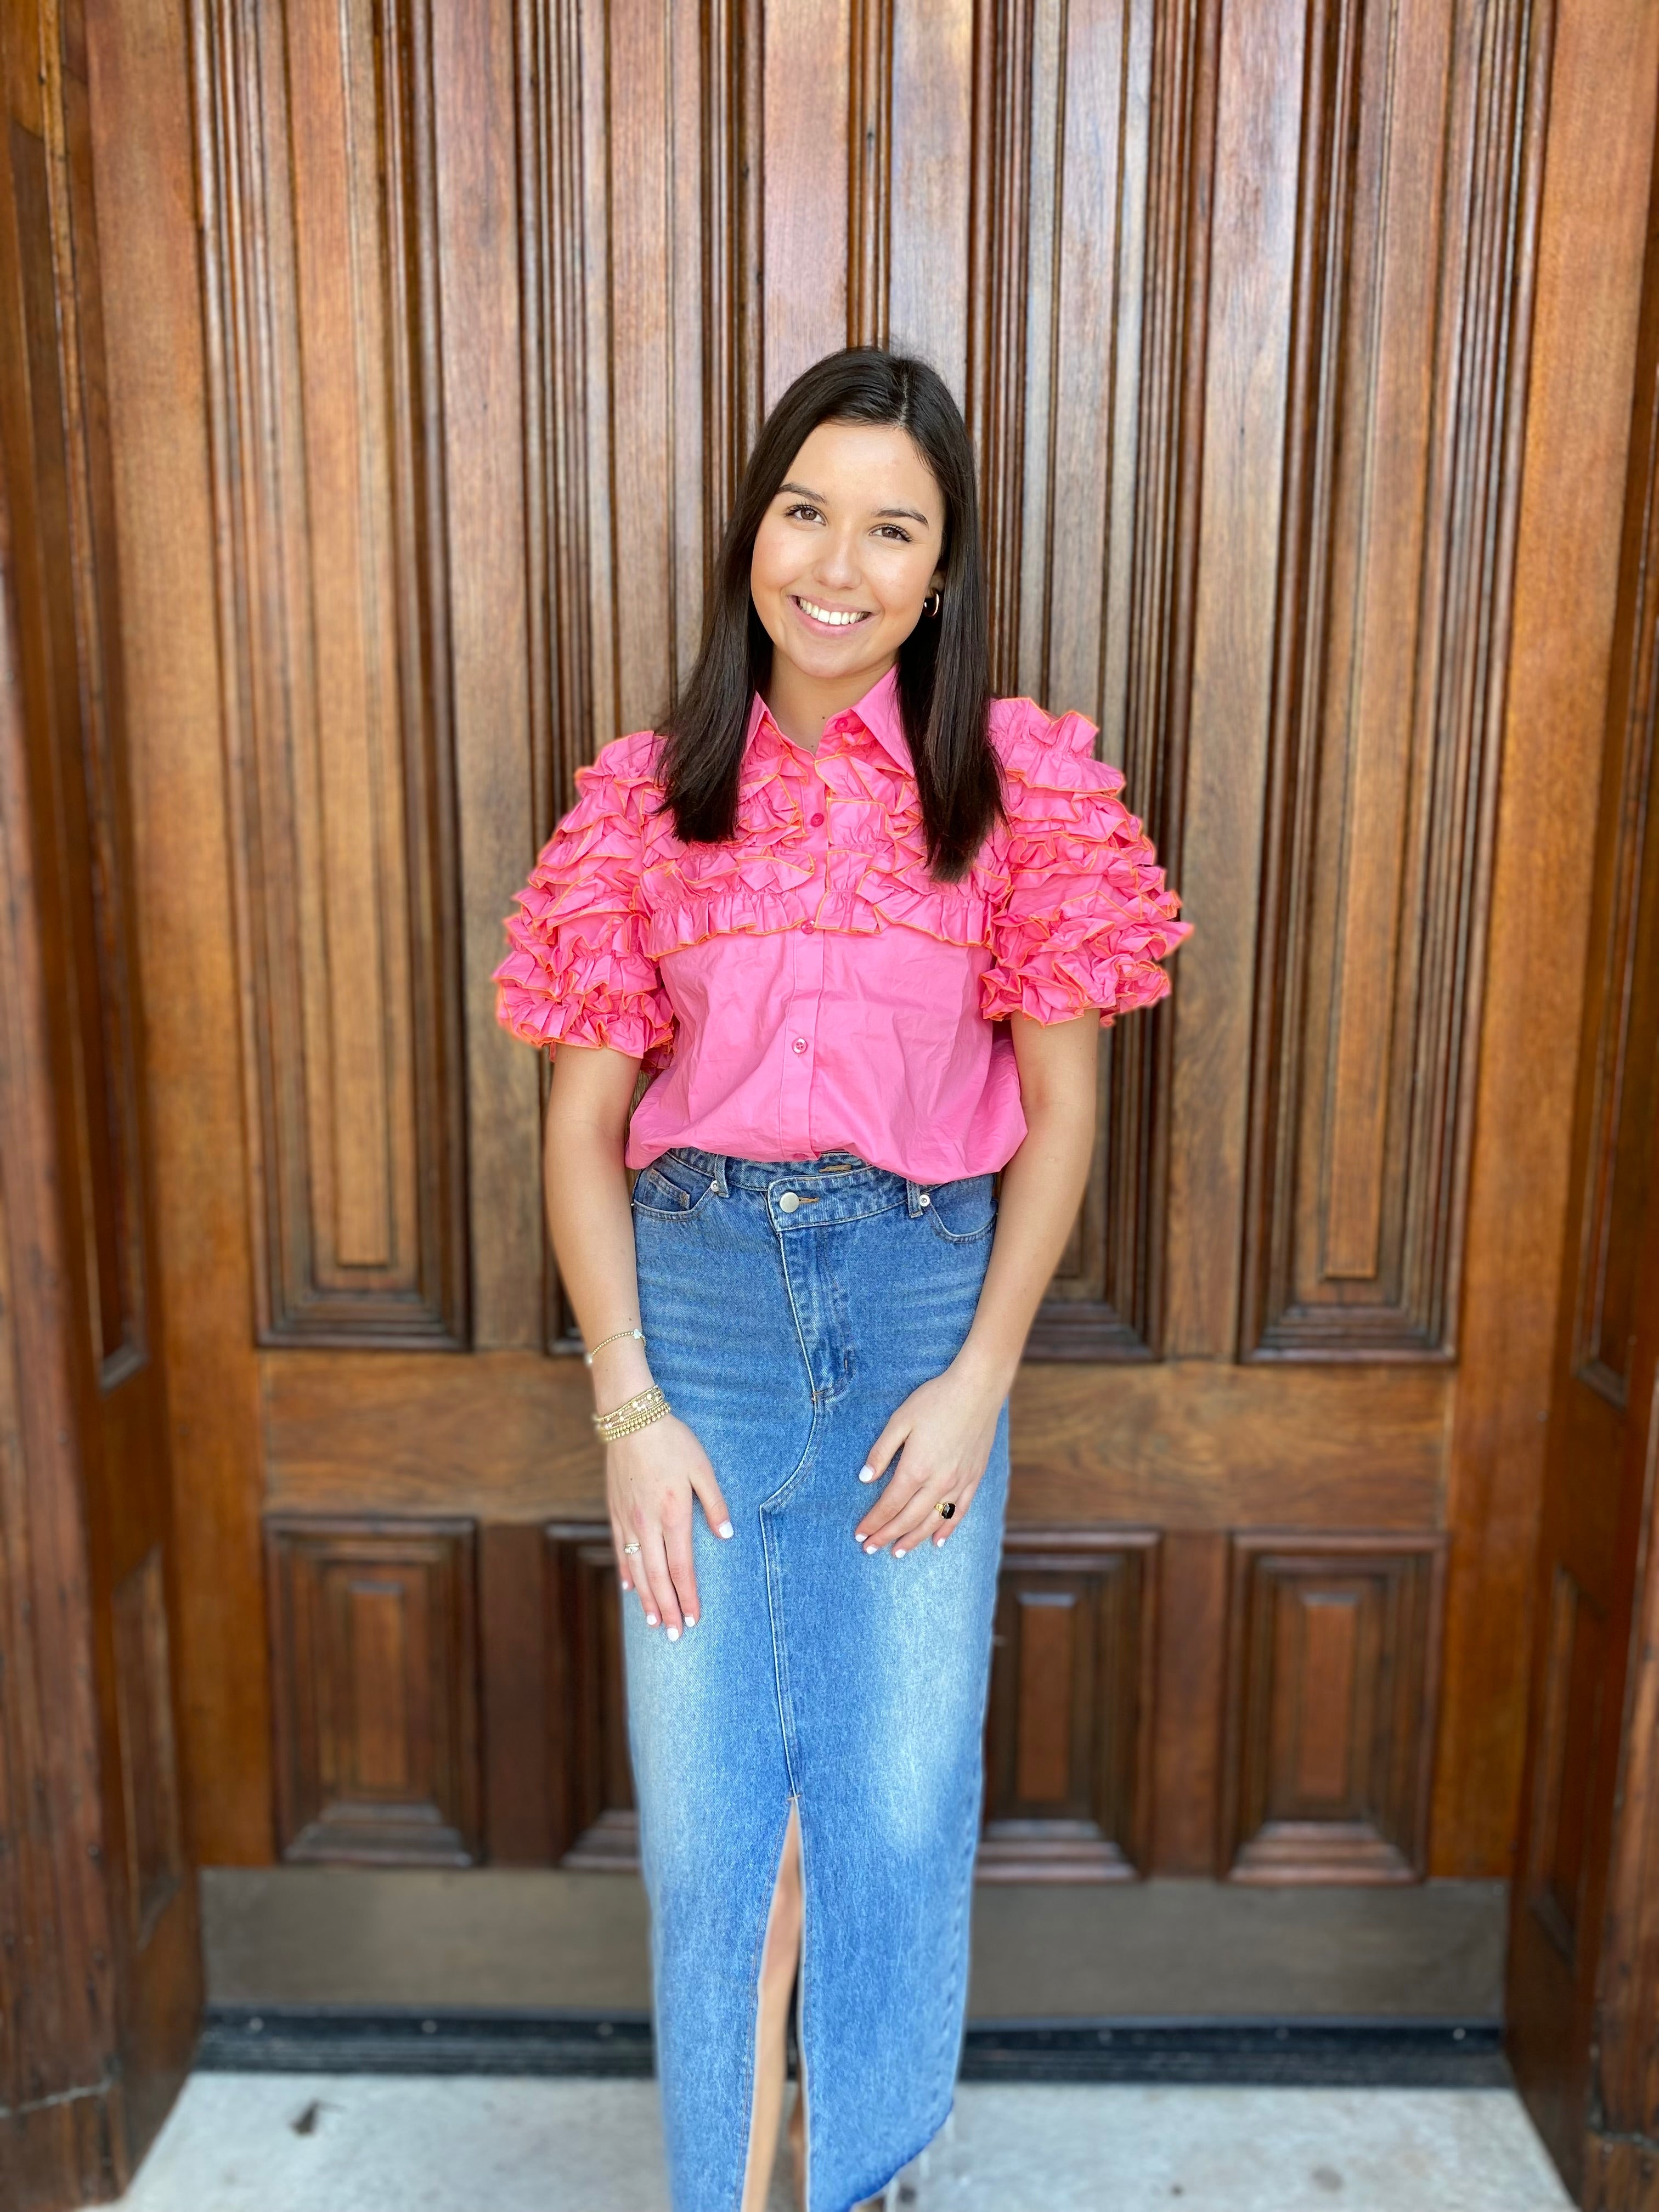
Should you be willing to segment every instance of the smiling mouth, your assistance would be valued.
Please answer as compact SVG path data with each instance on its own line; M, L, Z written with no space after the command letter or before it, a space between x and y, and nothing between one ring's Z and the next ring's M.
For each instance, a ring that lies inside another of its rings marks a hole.
M792 602L807 620L816 627L842 629L850 629L869 617L869 610L830 608L798 595L790 594Z

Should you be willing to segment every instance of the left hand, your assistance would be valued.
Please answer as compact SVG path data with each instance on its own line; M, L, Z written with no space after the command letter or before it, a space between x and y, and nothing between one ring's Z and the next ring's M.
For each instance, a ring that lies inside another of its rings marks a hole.
M1005 1392L954 1364L911 1393L891 1415L865 1462L878 1480L902 1447L896 1469L880 1496L860 1518L854 1534L867 1553L891 1544L896 1559L917 1547L928 1534L940 1547L961 1524L988 1465ZM946 1498L955 1502L955 1514L946 1522L935 1509Z

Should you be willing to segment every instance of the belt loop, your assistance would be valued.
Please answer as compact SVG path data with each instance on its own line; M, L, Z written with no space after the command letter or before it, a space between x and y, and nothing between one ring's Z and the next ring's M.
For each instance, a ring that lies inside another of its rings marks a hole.
M723 1198L729 1194L726 1176L726 1158L725 1155L716 1152L713 1154L714 1166L714 1186L716 1194Z
M915 1218L925 1210L921 1201L923 1187L915 1180L906 1177L907 1203L908 1214Z

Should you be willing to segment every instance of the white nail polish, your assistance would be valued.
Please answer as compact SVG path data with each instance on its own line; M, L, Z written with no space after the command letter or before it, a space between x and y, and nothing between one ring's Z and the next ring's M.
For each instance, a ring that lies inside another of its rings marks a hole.
M680 1632L678 1628L671 1626L666 1632L667 1639L671 1642L678 1640Z
M733 1527L729 1520L722 1522L719 1527L718 1533L721 1538L729 1539L733 1535Z
M856 1530L854 1533L854 1540L861 1549L866 1540L861 1532Z
M866 1544L864 1548L867 1555L874 1555L879 1547L874 1541Z
M697 1624L697 1616L684 1616L684 1626L688 1628Z
M862 1483L866 1484L876 1479L875 1469L866 1465L860 1470L858 1479Z
M896 1545L894 1548L893 1557L899 1558L905 1556L906 1547Z
M659 1617L654 1613L647 1613L646 1618L647 1625L653 1626L658 1625Z

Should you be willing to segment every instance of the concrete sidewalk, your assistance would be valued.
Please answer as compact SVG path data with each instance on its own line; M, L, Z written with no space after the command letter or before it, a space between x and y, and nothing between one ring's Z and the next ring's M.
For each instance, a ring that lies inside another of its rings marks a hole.
M910 2212L1570 2212L1570 2203L1516 2099L1505 2090L1279 2089L969 2085L961 2087L951 2124L927 2154L923 2195ZM653 2083L617 2081L205 2074L194 2075L126 2199L124 2212L667 2212ZM793 2212L781 2165L775 2212Z

